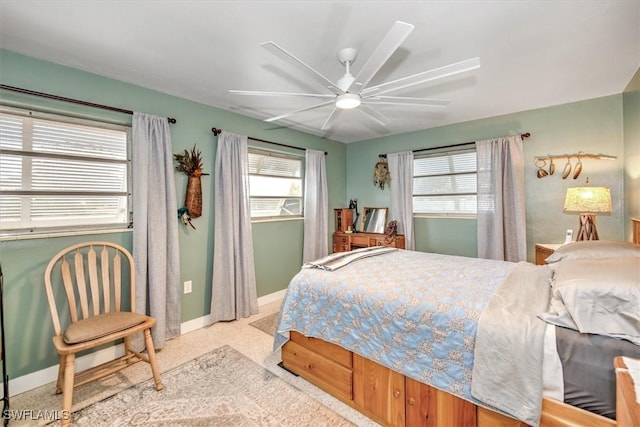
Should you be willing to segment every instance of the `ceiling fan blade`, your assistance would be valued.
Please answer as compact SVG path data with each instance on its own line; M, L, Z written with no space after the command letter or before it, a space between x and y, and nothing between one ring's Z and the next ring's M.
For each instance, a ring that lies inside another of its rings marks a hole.
M301 66L308 71L322 84L337 94L343 94L344 92L333 82L316 70L283 48L272 41L261 43L261 46L277 54L282 55L286 58Z
M365 104L361 104L358 109L367 115L375 121L384 127L386 127L386 125L387 119L381 114L376 111L376 110Z
M322 94L300 93L277 92L261 91L235 90L229 90L229 93L240 95L261 96L289 97L302 97L325 98L330 98L334 99L336 95L332 94Z
M300 109L284 114L277 116L265 119L263 120L266 122L271 122L279 120L301 112L307 111L318 108L328 105L330 105L334 103L334 102L333 98L332 100L324 102Z
M447 100L431 99L424 98L406 97L382 96L371 96L373 97L364 98L363 102L370 104L381 105L415 106L436 107L443 107L449 105L451 101Z
M341 112L343 110L337 107L334 107L333 111L331 113L324 123L321 128L321 130L325 130L328 129L339 115Z
M381 42L374 51L357 75L354 81L347 91L349 91L355 87L356 89L354 93L358 93L363 90L369 82L398 48L415 27L413 25L399 21L396 21Z
M477 57L451 64L441 67L416 74L367 88L361 92L361 96L378 96L393 91L424 83L438 79L447 77L480 68L480 59Z

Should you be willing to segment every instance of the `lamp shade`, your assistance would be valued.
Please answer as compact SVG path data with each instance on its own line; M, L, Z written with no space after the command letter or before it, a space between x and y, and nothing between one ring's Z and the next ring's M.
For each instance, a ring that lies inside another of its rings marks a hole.
M612 203L610 189L609 187L571 187L567 189L563 212L570 214L603 214L612 212Z

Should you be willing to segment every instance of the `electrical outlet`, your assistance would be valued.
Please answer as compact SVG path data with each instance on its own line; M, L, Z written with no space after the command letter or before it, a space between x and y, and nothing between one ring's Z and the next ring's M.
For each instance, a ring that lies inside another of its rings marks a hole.
M184 294L188 294L192 292L192 281L189 280L184 282Z

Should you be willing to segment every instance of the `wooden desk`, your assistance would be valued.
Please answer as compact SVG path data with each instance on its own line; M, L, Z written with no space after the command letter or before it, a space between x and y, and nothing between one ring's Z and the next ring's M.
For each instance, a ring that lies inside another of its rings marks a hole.
M357 232L359 233L346 233L335 231L333 238L333 252L338 252L351 251L351 249L375 246L384 246L395 247L401 249L405 249L405 240L404 235L398 235L393 238L388 238L385 234L377 233Z
M636 427L640 426L640 404L637 402L632 377L625 371L627 368L621 356L614 359L614 366L616 369L616 418L618 427ZM634 381L640 381L640 377L636 377Z

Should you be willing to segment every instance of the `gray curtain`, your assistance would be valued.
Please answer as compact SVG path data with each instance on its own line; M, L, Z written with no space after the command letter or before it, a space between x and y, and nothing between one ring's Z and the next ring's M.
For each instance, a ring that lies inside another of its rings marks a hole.
M136 264L136 310L156 318L157 322L152 334L155 348L159 349L163 347L165 340L180 334L181 310L179 243L178 238L177 208L171 138L167 118L135 112L133 116L132 128L133 212L133 254Z
M303 262L311 261L328 255L328 204L327 181L324 152L321 151L306 149L305 176L304 217L304 235Z
M211 323L238 319L258 313L250 208L248 187L249 183L247 137L226 132L222 132L218 138L215 168L214 195L215 216L213 274L211 309Z
M478 257L483 258L511 261L526 261L526 229L525 206L524 167L523 145L521 135L507 137L476 142L477 156L477 233Z
M413 221L413 164L414 156L412 150L398 153L391 153L387 155L389 167L391 201L390 216L389 220L394 220L398 221L398 233L405 235L405 249L410 250L415 250L415 243Z

